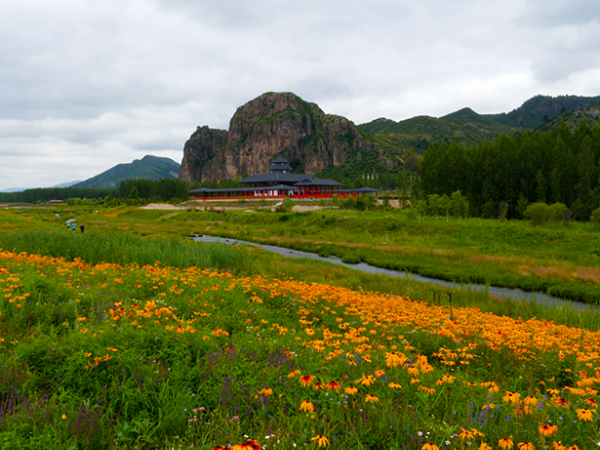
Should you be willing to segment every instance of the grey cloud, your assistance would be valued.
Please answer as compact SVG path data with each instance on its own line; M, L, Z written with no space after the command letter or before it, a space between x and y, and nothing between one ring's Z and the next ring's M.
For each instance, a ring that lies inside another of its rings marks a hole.
M94 2L90 0L6 0L0 22L0 151L3 164L8 156L16 174L20 154L31 180L48 180L47 186L64 180L49 180L48 175L73 178L74 168L83 172L75 178L83 178L150 152L182 156L183 144L198 125L226 129L236 108L266 91L291 91L319 105L328 113L343 115L359 124L384 115L397 120L420 114L443 115L467 105L489 112L501 112L515 107L534 94L583 94L572 77L598 67L597 1L506 0L500 3L483 0L369 0L308 0L297 3L278 0L150 0ZM600 91L600 82L588 75L586 89ZM51 174L34 165L56 161ZM0 167L0 178L4 185L11 173Z
M562 27L572 25L580 25L594 22L598 23L600 19L600 3L596 0L529 0L526 4L524 16L522 22L526 24L539 26L546 28L551 27Z

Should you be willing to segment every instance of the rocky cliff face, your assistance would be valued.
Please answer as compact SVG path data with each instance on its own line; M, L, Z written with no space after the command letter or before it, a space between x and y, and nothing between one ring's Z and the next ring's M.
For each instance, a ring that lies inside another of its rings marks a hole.
M359 151L374 150L374 145L361 136L352 122L343 117L325 114L316 104L306 102L292 93L266 93L239 108L231 119L229 131L213 130L205 126L197 129L186 143L179 178L184 181L205 181L231 179L241 176L267 172L272 160L280 156L285 157L298 170L308 174L316 174L331 166L342 166L350 159L354 159Z

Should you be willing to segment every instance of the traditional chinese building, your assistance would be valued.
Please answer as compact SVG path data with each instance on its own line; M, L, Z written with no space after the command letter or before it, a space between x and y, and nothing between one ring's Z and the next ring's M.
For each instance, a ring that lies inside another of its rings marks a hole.
M237 188L227 188L219 189L203 188L190 190L189 193L196 198L207 199L238 198L250 198L263 197L272 198L281 197L304 198L330 198L334 196L343 197L370 194L378 194L381 190L370 188L365 188L350 190L342 190L343 184L331 179L320 179L311 175L291 173L292 169L287 160L280 157L273 161L269 169L269 173L252 175L237 182L245 187Z

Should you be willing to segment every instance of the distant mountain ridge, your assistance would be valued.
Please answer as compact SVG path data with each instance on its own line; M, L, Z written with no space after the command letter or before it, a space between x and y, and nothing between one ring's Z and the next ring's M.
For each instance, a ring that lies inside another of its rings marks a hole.
M100 174L72 186L79 188L108 189L113 189L118 187L121 181L129 179L145 179L156 180L162 178L177 178L180 170L180 164L174 161L169 158L147 155L139 160L135 160L131 163L119 164L108 170Z
M539 95L528 100L518 108L508 113L494 114L484 116L499 123L509 126L527 129L534 129L543 125L559 115L566 112L583 109L593 105L600 104L600 96L592 97L568 96L561 96L555 97Z
M526 101L518 108L508 113L481 115L469 108L464 108L453 113L438 118L426 116L419 116L397 122L383 117L358 126L363 131L377 135L384 136L402 146L409 147L422 154L426 151L431 143L450 142L456 142L463 145L474 145L482 141L495 139L501 134L511 134L528 129L538 129L554 121L560 121L560 117L569 117L570 112L584 109L600 103L600 96L595 97L562 96L554 97L538 95ZM593 115L588 114L588 120L592 123Z

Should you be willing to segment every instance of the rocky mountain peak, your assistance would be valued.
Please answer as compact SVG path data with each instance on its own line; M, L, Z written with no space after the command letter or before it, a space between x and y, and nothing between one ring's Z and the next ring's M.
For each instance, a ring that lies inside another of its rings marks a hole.
M346 163L349 157L361 149L373 149L373 143L364 140L352 122L343 117L325 114L316 104L307 102L291 92L284 93L266 93L254 99L237 109L230 122L229 131L213 130L207 127L198 128L185 145L180 177L184 181L203 181L229 179L266 172L272 160L280 156L286 158L296 170L311 174L316 174L331 166L340 166Z

